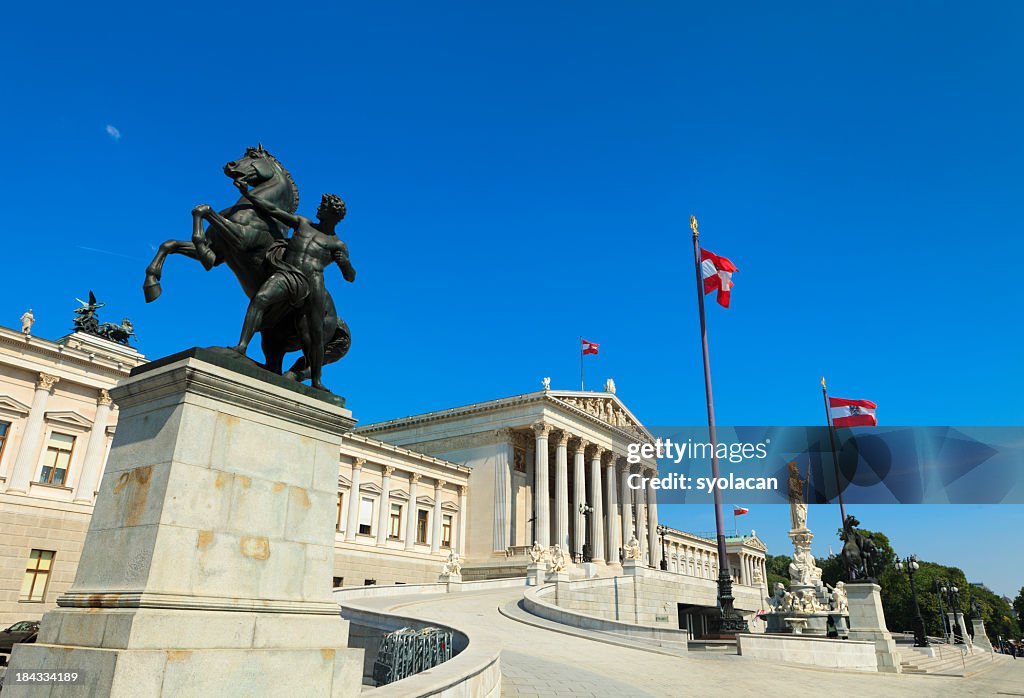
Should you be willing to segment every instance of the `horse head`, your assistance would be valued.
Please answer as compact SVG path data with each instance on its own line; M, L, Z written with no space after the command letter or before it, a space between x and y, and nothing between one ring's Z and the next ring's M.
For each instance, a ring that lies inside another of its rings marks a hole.
M273 155L263 148L261 143L255 147L248 147L241 158L227 162L223 168L225 175L236 181L242 181L256 189L269 187L276 183L281 184L279 201L272 202L293 214L297 209L299 200L297 187L290 174Z

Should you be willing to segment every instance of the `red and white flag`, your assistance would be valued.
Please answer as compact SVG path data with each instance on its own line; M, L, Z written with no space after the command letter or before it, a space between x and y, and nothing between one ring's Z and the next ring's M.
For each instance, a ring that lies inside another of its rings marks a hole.
M734 508L734 516L743 515L749 513L749 508L737 507Z
M877 426L877 420L875 414L877 405L869 400L857 400L833 397L829 397L829 406L834 427Z
M583 355L592 354L596 355L599 354L598 348L600 344L596 343L590 342L581 338L581 352Z
M732 274L738 271L737 267L728 259L701 248L701 268L705 295L717 289L717 302L724 307L729 307L732 284Z

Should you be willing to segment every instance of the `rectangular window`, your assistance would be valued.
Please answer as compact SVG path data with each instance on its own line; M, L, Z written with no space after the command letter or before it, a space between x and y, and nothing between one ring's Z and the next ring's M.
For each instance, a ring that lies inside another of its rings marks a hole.
M451 548L452 534L452 529L453 517L450 515L443 515L442 520L442 537L441 546L447 548Z
M392 504L391 507L389 525L389 531L388 536L392 539L400 539L402 506L398 504Z
M75 436L52 432L48 441L42 471L38 482L56 485L64 485L67 479L67 474L75 442Z
M376 579L364 579L364 586L369 586L376 585L377 583Z
M55 553L54 551L32 549L30 554L20 595L20 601L40 602L44 601Z
M429 511L420 509L417 513L416 542L422 544L427 544L427 533L428 529Z
M339 577L335 576L337 577L333 577L333 587L337 588L344 586L344 577Z
M5 445L7 440L11 425L8 422L0 421L0 463L2 463Z
M374 504L373 499L364 498L360 500L359 522L358 533L362 535L371 535L372 531L372 523Z
M343 493L339 493L337 501L337 510L336 531L341 532L342 530L343 497Z

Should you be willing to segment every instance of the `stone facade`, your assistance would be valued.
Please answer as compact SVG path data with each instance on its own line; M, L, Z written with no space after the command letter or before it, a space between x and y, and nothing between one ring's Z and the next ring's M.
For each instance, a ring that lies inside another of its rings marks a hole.
M54 342L0 326L0 507L0 627L20 620L39 619L70 586L75 573L117 418L117 410L108 392L145 358L133 349L89 335L76 333Z

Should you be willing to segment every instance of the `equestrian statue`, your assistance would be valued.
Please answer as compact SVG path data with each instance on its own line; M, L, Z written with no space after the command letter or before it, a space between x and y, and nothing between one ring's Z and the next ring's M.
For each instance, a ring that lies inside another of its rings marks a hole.
M877 547L868 535L856 528L861 523L854 516L848 515L844 521L841 538L845 542L840 555L848 572L849 581L868 581L872 579L871 559L877 551Z

